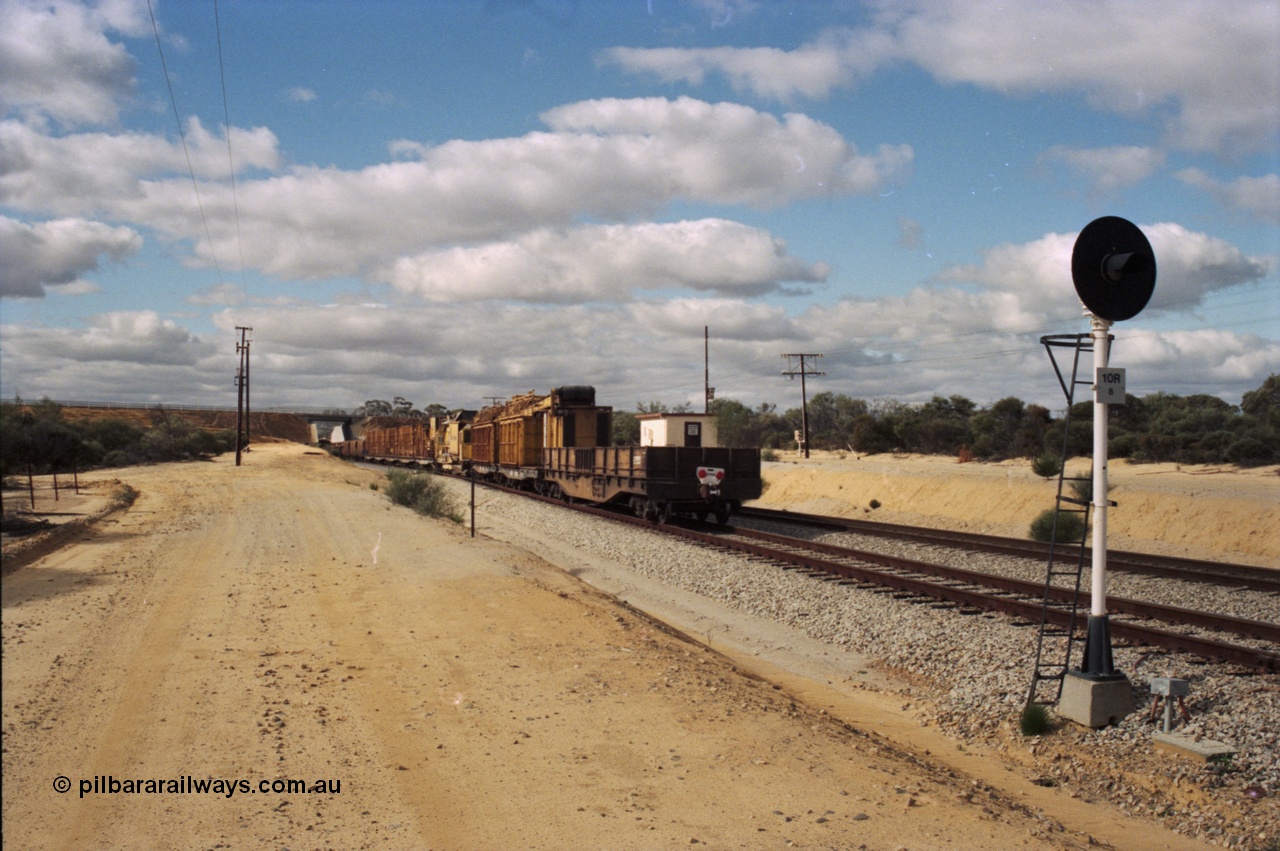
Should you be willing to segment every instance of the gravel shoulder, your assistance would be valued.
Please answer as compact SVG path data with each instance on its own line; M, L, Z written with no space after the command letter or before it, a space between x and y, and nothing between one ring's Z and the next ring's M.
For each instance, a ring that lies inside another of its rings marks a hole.
M256 447L240 469L228 459L115 472L142 493L130 510L101 522L92 533L3 577L3 819L6 845L14 847L546 848L765 847L1087 847L1091 823L1060 826L1018 796L951 768L859 719L809 701L787 684L763 679L716 651L641 615L525 550L393 507L369 487L381 477L290 445ZM342 784L313 795L270 790L281 778ZM1159 842L1145 828L1136 847L1196 847L1172 835ZM204 794L188 790L205 779L232 784ZM114 794L92 792L94 781L131 785ZM1127 831L1105 813L1103 829Z

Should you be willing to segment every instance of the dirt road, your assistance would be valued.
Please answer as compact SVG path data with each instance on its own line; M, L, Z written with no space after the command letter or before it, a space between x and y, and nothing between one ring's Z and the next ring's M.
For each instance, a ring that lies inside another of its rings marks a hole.
M131 510L97 526L95 534L3 577L3 829L6 848L654 848L673 847L950 848L1085 847L1090 840L1080 825L1064 830L1008 794L818 709L624 607L523 551L392 506L369 486L382 478L294 445L256 447L239 469L229 459L113 472L142 493ZM1132 847L1201 847L1143 826ZM279 780L324 785L312 793L280 791Z

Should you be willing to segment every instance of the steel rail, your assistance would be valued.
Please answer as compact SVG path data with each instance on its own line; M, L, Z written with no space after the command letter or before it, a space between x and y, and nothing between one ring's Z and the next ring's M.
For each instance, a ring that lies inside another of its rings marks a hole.
M828 556L869 562L892 568L935 576L945 579L1022 595L1035 599L1043 599L1044 583L1035 582L880 554L752 530L737 529L733 533L764 541L778 546L812 550ZM1280 624L1205 612L1109 595L1108 607L1116 612L1138 618L1206 628L1280 644ZM1059 586L1050 586L1050 598L1057 602L1069 603L1075 595L1073 590Z
M1040 618L1044 610L1041 602L1002 596L884 571L877 568L844 563L766 544L757 544L747 540L735 540L730 536L742 530L734 530L729 536L704 533L677 527L661 527L665 531L708 544L798 566L809 570L893 588L918 597L943 600L973 609L1002 612L1034 622ZM1111 636L1138 644L1188 652L1196 655L1273 673L1280 672L1280 651L1252 648L1194 635L1189 635L1113 619L1111 623ZM1066 627L1072 623L1071 612L1052 607L1047 610L1047 620L1057 626ZM922 564L868 553L882 559L899 562L897 569L917 571ZM1251 630L1255 624L1274 635L1275 625L1245 620ZM996 577L1001 585L1017 581Z
M742 517L778 522L787 522L837 530L1034 559L1047 559L1048 545L1044 543L990 535L931 529L847 518L831 517L751 507L742 509ZM1108 569L1153 576L1280 593L1280 570L1245 565L1109 550ZM1065 558L1076 558L1078 549L1067 545ZM1091 549L1085 547L1086 558Z
M975 610L997 611L1037 623L1044 611L1041 584L925 563L897 557L854 550L729 526L713 534L681 526L657 525L644 519L601 508L575 504L572 509L699 542L801 567L811 571L895 589L913 597L937 599ZM1112 637L1137 644L1160 647L1272 673L1280 672L1280 650L1264 650L1113 619L1111 623ZM1107 598L1117 612L1136 617L1196 625L1280 643L1280 625L1128 600L1122 610L1116 598ZM937 571L939 578L972 585L976 581L987 584L999 592L1026 595L1030 589L1030 601L883 571L879 566L920 574L924 570ZM850 564L794 551L798 547L827 551L824 556L855 558L879 567ZM1046 620L1058 627L1073 625L1070 611L1049 607ZM547 502L562 504L561 500L526 494ZM755 543L743 537L758 537L763 543ZM770 537L785 542L786 550Z

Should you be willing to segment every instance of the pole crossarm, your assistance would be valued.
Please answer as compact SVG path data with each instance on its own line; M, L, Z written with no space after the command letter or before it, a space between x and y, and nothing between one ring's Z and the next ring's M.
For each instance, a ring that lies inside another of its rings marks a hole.
M810 457L808 420L807 413L807 399L806 376L824 376L825 372L809 369L806 363L806 359L817 359L824 356L819 353L783 353L782 357L788 359L788 369L781 374L793 380L796 375L800 375L802 387L802 441L805 459Z

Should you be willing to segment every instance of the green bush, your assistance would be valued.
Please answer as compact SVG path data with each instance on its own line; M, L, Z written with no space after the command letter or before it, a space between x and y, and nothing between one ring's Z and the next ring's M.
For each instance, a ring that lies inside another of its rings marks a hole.
M1061 472L1062 466L1062 461L1057 455L1050 453L1045 453L1033 459L1032 466L1032 470L1036 475L1047 479L1057 476Z
M134 461L126 451L117 449L109 452L103 456L100 462L103 467L119 467L130 466Z
M412 508L417 513L432 517L447 519L460 524L464 522L463 514L453 497L439 480L430 474L393 470L388 473L386 493L391 502Z
M1028 703L1020 716L1020 731L1026 737L1042 735L1050 730L1051 726L1049 713L1043 705L1035 703Z
M1064 512L1057 515L1056 543L1080 543L1086 531L1082 514L1071 512ZM1046 509L1032 521L1029 532L1031 539L1047 543L1054 539L1055 523L1055 510Z
M1272 463L1280 457L1274 445L1269 445L1251 436L1246 436L1231 444L1226 450L1225 458L1228 462L1244 466L1257 466Z

